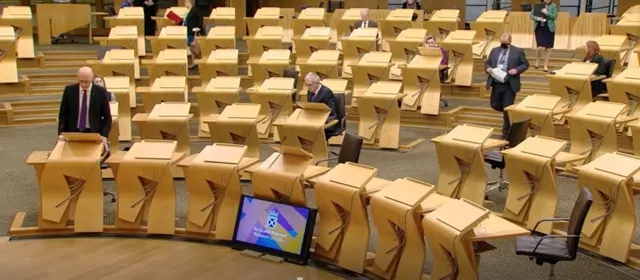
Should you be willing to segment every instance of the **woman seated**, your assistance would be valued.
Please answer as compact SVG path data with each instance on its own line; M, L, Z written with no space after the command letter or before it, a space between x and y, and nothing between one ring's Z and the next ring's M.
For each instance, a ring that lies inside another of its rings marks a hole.
M193 8L193 0L185 0L185 6L188 10L183 19L182 25L187 27L187 43L191 53L192 61L201 58L201 51L198 43L195 39L195 36L201 36L205 35L204 30L204 23L203 16L197 8ZM192 69L196 67L195 63L194 65L190 66Z
M425 47L435 48L439 48L441 52L442 56L442 59L440 65L443 66L447 66L448 64L448 56L446 51L436 43L436 40L434 35L430 34L426 37L424 44ZM447 69L444 69L440 70L440 77L441 83L445 81L447 77L446 78Z
M599 65L593 75L600 76L606 75L605 68L605 61L604 57L600 53L600 48L598 43L594 41L588 41L586 44L586 55L582 62L592 63L596 63ZM599 94L606 92L605 84L601 80L591 81L592 92L592 96L594 97Z
M114 94L114 93L108 91L106 85L104 78L100 76L95 76L93 82L93 84L101 87L107 90L107 97L109 102L116 102L116 98Z
M420 4L416 1L418 0L407 0L403 3L402 8L403 9L409 9L420 10L421 8Z

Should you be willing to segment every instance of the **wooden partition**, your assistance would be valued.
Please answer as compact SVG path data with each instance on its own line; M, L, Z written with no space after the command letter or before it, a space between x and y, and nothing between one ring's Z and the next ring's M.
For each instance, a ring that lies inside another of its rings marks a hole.
M462 20L459 24L459 28L464 29L464 25L466 13L466 0L451 0L447 1L422 1L423 10L427 11L432 12L436 10L447 9L456 9L460 10L460 15L459 15ZM433 31L428 31L431 32Z
M535 41L533 29L533 22L530 18L529 12L511 12L507 18L507 23L505 29L506 32L510 32L512 35L512 44L521 48L531 48L535 47Z
M555 36L554 49L569 49L569 44L570 36L572 28L572 19L569 12L559 12L556 21L556 29ZM534 39L535 42L535 36Z
M575 22L572 26L571 30L571 34L569 42L569 49L573 50L579 47L584 46L587 41L592 40L603 35L607 34L608 30L607 21L607 14L603 13L582 13Z

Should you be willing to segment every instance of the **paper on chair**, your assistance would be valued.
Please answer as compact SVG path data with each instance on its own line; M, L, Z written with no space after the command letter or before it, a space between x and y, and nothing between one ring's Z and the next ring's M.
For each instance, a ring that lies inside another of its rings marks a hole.
M493 68L491 72L491 76L498 81L502 83L504 83L506 79L507 75L507 73L497 68Z

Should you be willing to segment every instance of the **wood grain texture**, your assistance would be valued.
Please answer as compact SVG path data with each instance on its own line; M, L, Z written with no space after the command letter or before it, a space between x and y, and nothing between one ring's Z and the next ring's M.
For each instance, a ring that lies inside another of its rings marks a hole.
M294 279L301 277L306 280L330 280L342 278L314 268L286 263L274 263L242 256L240 252L222 246L165 240L114 238L67 238L63 239L41 239L14 241L7 242L0 238L0 269L3 273L3 279L27 280L34 279L67 279L72 280L107 279L172 279L215 279L219 280L232 279L254 279L273 280Z

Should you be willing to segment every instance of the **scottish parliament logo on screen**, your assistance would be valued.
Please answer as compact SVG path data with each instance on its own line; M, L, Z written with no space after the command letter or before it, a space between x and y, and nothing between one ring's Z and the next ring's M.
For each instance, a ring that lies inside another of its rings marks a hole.
M248 197L244 197L243 205L236 234L236 240L247 243L282 251L295 254L300 254L303 244L307 220L309 216L309 209L287 205L277 203Z

